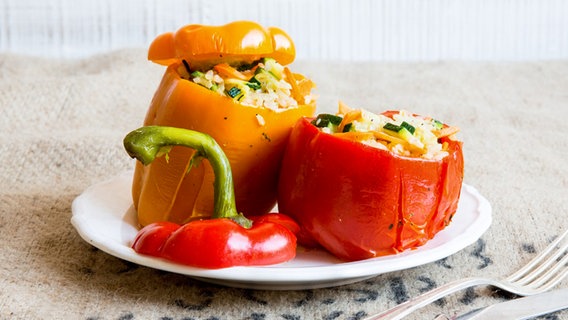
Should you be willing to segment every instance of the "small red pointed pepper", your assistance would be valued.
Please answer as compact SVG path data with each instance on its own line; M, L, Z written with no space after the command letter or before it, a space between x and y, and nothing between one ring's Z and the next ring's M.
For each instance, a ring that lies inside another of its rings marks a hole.
M299 226L289 217L278 214L271 214L250 220L237 212L231 170L228 160L219 146L209 135L185 129L156 126L146 126L131 132L124 138L124 146L130 156L137 159L144 165L151 163L156 157L166 154L171 146L186 146L196 150L192 165L197 165L203 159L209 161L214 172L214 213L211 219L192 221L183 225L179 225L171 222L156 222L148 225L141 229L134 240L132 247L138 253L164 258L180 264L204 268L222 268L234 266L263 265L285 262L294 258L296 250L296 237L293 232L299 231Z

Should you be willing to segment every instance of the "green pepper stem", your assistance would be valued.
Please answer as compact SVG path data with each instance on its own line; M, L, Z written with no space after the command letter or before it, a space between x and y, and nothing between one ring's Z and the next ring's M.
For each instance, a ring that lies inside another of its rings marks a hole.
M214 212L211 218L228 218L233 220L246 228L251 228L252 222L237 211L236 206L234 188L231 169L229 161L223 151L214 139L210 136L204 133L186 129L162 126L146 126L135 130L126 135L123 141L124 146L127 152L131 157L141 161L143 165L148 165L161 155L165 154L164 150L172 146L185 146L196 150L194 157L202 157L208 160L214 172Z

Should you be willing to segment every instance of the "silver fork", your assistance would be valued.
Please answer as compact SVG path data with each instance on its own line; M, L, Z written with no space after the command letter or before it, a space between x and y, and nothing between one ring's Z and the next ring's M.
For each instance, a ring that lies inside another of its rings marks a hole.
M506 278L500 280L478 277L467 278L454 281L409 300L395 307L383 312L364 319L365 320L395 320L400 319L416 310L429 304L445 296L460 290L471 287L481 285L490 285L520 296L526 296L544 292L550 289L564 279L568 274L568 229L550 244L544 251L534 258L526 265Z

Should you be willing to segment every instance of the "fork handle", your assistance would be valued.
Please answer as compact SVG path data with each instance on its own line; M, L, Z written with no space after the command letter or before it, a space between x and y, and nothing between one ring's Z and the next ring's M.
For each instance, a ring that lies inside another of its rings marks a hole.
M492 284L492 281L488 279L475 277L473 278L466 278L457 280L446 284L409 300L381 313L373 315L364 319L365 320L396 320L401 319L414 311L427 305L445 296L460 290L474 286Z

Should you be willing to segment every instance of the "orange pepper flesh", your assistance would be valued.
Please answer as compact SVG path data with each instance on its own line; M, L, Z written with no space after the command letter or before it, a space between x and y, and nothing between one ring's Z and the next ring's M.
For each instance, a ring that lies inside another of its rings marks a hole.
M281 160L290 131L297 119L314 114L315 105L301 105L296 108L277 110L243 105L230 98L222 96L199 85L181 78L177 72L178 65L171 65L167 70L149 108L144 125L158 125L179 127L206 133L212 136L222 148L231 164L235 186L237 209L247 215L256 215L269 212L276 203L277 191L277 178ZM213 173L207 161L203 161L200 165L191 169L186 176L193 153L189 148L173 147L167 157L160 157L148 166L136 165L132 190L135 208L138 212L139 223L144 226L152 222L166 220L178 223L211 215L213 208ZM260 124L258 117L262 117L264 125Z
M165 33L159 36L151 43L148 54L148 59L157 63L168 66L175 62L183 59L189 62L192 67L205 65L210 66L225 62L230 64L237 63L251 63L261 58L273 58L281 64L286 65L294 61L295 55L295 47L291 38L281 29L274 27L265 28L255 22L247 21L237 21L221 26L187 25L174 32Z

